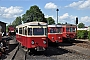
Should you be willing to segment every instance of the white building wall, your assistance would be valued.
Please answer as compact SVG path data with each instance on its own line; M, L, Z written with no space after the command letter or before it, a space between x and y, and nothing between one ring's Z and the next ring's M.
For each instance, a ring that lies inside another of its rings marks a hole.
M77 28L77 30L85 30L90 31L90 27L86 28Z

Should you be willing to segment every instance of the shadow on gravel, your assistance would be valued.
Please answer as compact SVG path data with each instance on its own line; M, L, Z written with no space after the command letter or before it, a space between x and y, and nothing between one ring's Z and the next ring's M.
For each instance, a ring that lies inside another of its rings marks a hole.
M43 55L48 57L56 55L61 55L66 53L70 53L71 52L65 49L61 48L58 47L71 46L76 44L72 44L75 43L83 43L83 41L71 40L73 41L68 42L64 42L56 44L57 43L52 44L54 43L49 43L49 46L46 51L42 52L35 52L34 51L33 56L36 56Z
M64 47L65 46L71 46L76 44L74 43L83 43L84 41L72 40L71 41L61 42L63 43L58 43L58 46Z
M50 47L46 48L48 49L42 52L35 52L31 55L36 56L46 56L47 57L60 55L70 52L69 51L61 48L49 46Z

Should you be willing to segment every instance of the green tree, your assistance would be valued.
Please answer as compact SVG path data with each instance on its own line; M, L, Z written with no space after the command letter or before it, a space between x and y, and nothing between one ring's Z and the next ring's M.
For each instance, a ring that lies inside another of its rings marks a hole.
M31 6L29 10L28 9L24 15L22 15L22 20L26 22L34 21L38 21L47 22L47 21L44 16L44 15L41 10L40 10L38 6L34 5L35 6Z
M82 23L79 23L78 26L78 28L84 28L86 26Z
M46 19L49 25L50 24L55 24L55 22L53 18L51 17L50 17L46 18Z
M88 38L90 41L90 31L88 31Z
M22 21L20 16L18 17L14 20L12 24L14 27L18 25L22 24Z
M60 24L62 23L57 23Z

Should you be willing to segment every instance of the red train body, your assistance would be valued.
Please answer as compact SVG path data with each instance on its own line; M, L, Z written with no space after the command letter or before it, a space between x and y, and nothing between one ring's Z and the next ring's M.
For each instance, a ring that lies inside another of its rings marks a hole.
M16 39L19 43L20 45L21 43L21 47L22 46L28 49L28 50L32 50L33 49L37 51L43 51L48 47L48 43L47 32L47 23L41 22L28 22L30 23L21 24L23 25L16 26Z
M63 32L62 27L61 25L48 25L48 36L49 42L57 43L58 42L62 42L62 30Z
M63 30L63 40L66 39L72 39L76 38L76 25L68 24L62 24Z
M8 35L11 36L16 34L15 29L11 24L8 28Z

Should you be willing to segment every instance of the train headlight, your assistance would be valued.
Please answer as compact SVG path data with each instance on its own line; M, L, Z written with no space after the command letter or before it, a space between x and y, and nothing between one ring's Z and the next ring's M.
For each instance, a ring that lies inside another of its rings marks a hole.
M52 40L54 40L54 37L52 37Z
M1 49L3 47L3 43L1 41L0 46Z
M35 44L34 39L33 41L32 39L31 44Z
M59 39L61 38L59 37L58 37Z
M70 35L66 34L67 37L70 37L68 36Z
M45 39L43 42L45 45L47 43Z

